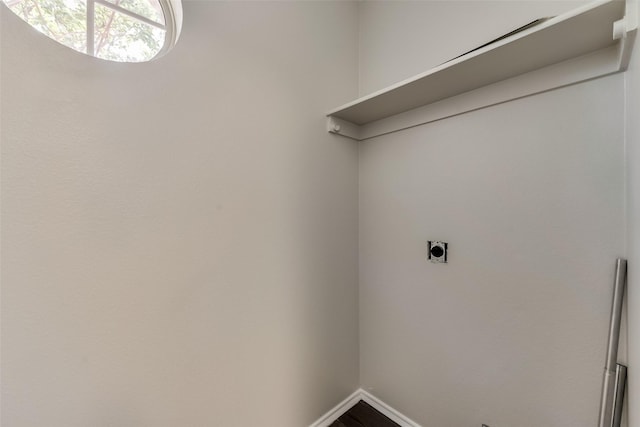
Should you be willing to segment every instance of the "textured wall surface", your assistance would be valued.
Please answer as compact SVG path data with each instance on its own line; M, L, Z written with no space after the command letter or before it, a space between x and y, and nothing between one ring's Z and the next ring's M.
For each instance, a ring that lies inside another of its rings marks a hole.
M629 369L627 407L629 411L629 427L640 427L640 374L640 370L636 367L640 366L640 119L640 61L640 41L636 40L629 69L625 75L626 119L627 145L626 149L627 161L627 223L628 227L627 238L627 248L629 256L628 291L629 349L628 359ZM638 10L638 20L640 20L640 10Z
M2 12L2 425L8 427L116 427L236 426L299 427L310 423L358 387L357 272L357 146L325 133L323 112L357 95L357 7L349 2L228 2L187 1L183 36L174 51L154 63L126 65L102 62L71 51L38 34L1 6Z
M2 171L2 426L15 427L151 426L301 427L310 423L360 384L426 427L488 424L492 427L577 427L595 425L609 309L613 260L624 252L624 79L619 75L531 97L359 144L324 133L324 112L360 95L419 73L533 19L568 11L580 2L548 1L231 2L185 1L185 31L176 49L157 62L135 65L109 64L79 55L31 31L1 6L0 56ZM637 60L627 78L627 131L637 142ZM450 265L427 264L424 242L431 239L450 241ZM634 227L636 178L630 174L628 222ZM632 328L630 360L637 360L639 338ZM358 244L360 249L360 296L358 300ZM630 144L629 166L638 151ZM631 370L631 393L637 383ZM628 239L631 252L638 237Z
M364 387L425 426L487 424L492 427L579 426L593 425L597 420L601 378L609 314L613 261L624 252L624 170L622 79L621 75L497 106L366 142L360 149L360 250L361 382ZM449 264L430 264L426 259L426 240L443 240L450 243Z
M624 255L624 76L616 75L503 104L367 141L360 146L360 275L361 385L425 426L461 426L487 424L493 427L567 427L596 425L615 257ZM549 16L576 6L571 2L366 2L361 5L360 38L360 90L362 94L429 68L538 16ZM426 261L426 240L444 240L450 243L450 263L442 266Z

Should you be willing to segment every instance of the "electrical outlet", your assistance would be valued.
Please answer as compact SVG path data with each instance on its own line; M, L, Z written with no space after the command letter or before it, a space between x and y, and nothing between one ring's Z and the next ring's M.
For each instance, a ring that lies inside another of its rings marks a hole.
M440 241L428 241L428 258L431 262L436 263L447 263L448 253L448 243Z

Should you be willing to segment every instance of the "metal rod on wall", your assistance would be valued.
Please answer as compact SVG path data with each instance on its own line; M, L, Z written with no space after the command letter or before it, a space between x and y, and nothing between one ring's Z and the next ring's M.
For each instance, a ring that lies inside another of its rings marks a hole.
M622 410L622 406L626 377L626 368L622 365L617 364L618 349L623 299L626 281L627 263L624 259L618 258L616 264L616 270L607 349L602 390L602 394L598 427L619 427Z

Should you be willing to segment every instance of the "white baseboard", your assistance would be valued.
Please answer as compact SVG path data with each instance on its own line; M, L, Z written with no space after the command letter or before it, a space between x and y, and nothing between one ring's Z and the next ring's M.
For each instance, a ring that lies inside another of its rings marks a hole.
M378 398L374 396L368 392L360 389L361 399L370 405L393 421L400 425L402 427L421 427L419 424L409 418L387 404Z
M309 427L328 427L349 409L361 400L362 400L362 390L358 389L348 397L326 413Z
M311 425L310 427L328 427L358 402L362 400L370 405L377 410L402 427L421 427L420 425L404 415L381 400L370 393L362 389L358 389L351 395L333 408Z

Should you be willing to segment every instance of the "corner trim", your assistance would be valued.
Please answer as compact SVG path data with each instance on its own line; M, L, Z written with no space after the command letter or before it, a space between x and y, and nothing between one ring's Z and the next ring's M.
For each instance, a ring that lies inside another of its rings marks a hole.
M321 417L308 427L328 427L353 406L361 400L367 403L377 410L402 427L422 427L422 426L401 413L378 398L370 393L360 388Z

